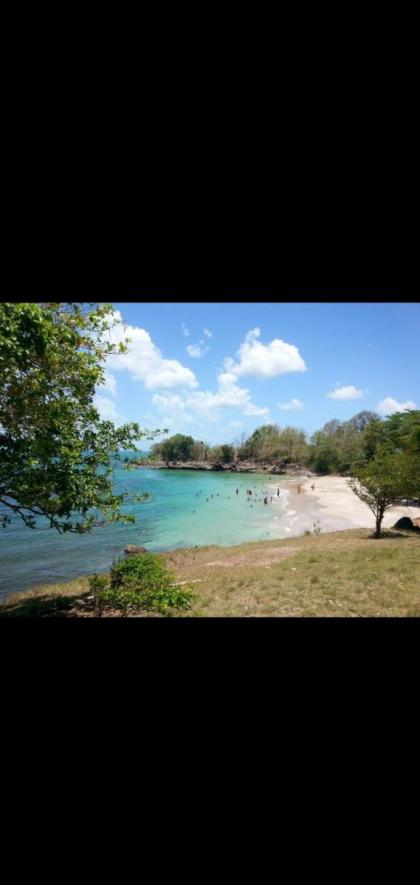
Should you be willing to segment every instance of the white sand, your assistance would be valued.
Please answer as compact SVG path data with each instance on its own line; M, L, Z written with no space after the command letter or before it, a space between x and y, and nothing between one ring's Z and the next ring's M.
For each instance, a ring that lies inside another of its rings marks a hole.
M313 531L313 523L318 521L323 532L354 528L375 528L375 517L366 504L359 499L349 487L347 478L338 476L324 476L326 477L296 478L296 482L288 483L289 496L288 501L290 536L302 534L307 529ZM408 516L413 519L420 518L420 507L395 506L386 511L382 524L383 528L391 528L401 516ZM301 494L296 494L299 482L301 487ZM280 480L275 487L281 486ZM315 490L310 489L314 483Z

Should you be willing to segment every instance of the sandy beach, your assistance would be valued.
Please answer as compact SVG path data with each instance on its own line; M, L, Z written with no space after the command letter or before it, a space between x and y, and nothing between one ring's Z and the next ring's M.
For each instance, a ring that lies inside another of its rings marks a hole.
M347 478L339 476L311 477L302 476L287 485L288 498L287 505L287 513L289 525L289 536L302 535L308 528L312 533L314 523L318 522L322 532L330 532L354 528L375 528L375 519L368 506L357 497L349 487ZM401 516L408 516L413 519L420 518L420 507L402 506L394 506L386 512L383 521L383 528L391 528ZM270 497L275 489L267 486ZM269 505L276 509L277 501ZM301 493L297 494L300 483ZM313 492L311 485L316 486Z

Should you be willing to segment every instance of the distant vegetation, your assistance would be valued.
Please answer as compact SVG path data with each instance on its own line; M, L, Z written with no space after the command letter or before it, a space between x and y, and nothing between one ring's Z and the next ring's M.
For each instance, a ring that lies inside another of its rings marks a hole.
M309 438L303 431L289 426L282 428L275 424L267 424L257 428L249 437L245 434L233 444L225 444L212 447L189 436L178 434L152 446L151 457L165 461L201 461L227 464L236 461L250 460L257 463L297 464L321 474L344 474L351 475L364 469L379 452L398 453L406 452L411 462L420 456L420 410L412 410L395 414L385 419L370 411L362 411L347 421L331 420Z

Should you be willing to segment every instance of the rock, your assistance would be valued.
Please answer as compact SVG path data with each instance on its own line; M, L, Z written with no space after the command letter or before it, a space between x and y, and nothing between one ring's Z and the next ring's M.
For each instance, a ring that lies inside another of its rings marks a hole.
M394 524L393 528L398 530L401 529L412 529L414 528L413 523L410 517L405 516L401 518Z
M142 546L135 545L129 544L124 549L124 553L127 554L135 554L146 553L148 552L146 548Z

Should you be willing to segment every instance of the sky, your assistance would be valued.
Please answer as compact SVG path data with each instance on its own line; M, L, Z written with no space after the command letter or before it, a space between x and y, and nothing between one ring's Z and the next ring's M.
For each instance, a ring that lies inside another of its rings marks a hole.
M385 415L406 408L420 408L420 304L406 303L135 303L114 303L116 324L110 339L116 342L130 337L129 354L108 357L105 385L97 389L96 404L101 416L118 424L135 420L149 430L167 428L170 433L184 433L211 444L237 441L243 432L248 434L263 423L276 423L281 427L294 426L311 434L333 418L344 421L365 408Z

